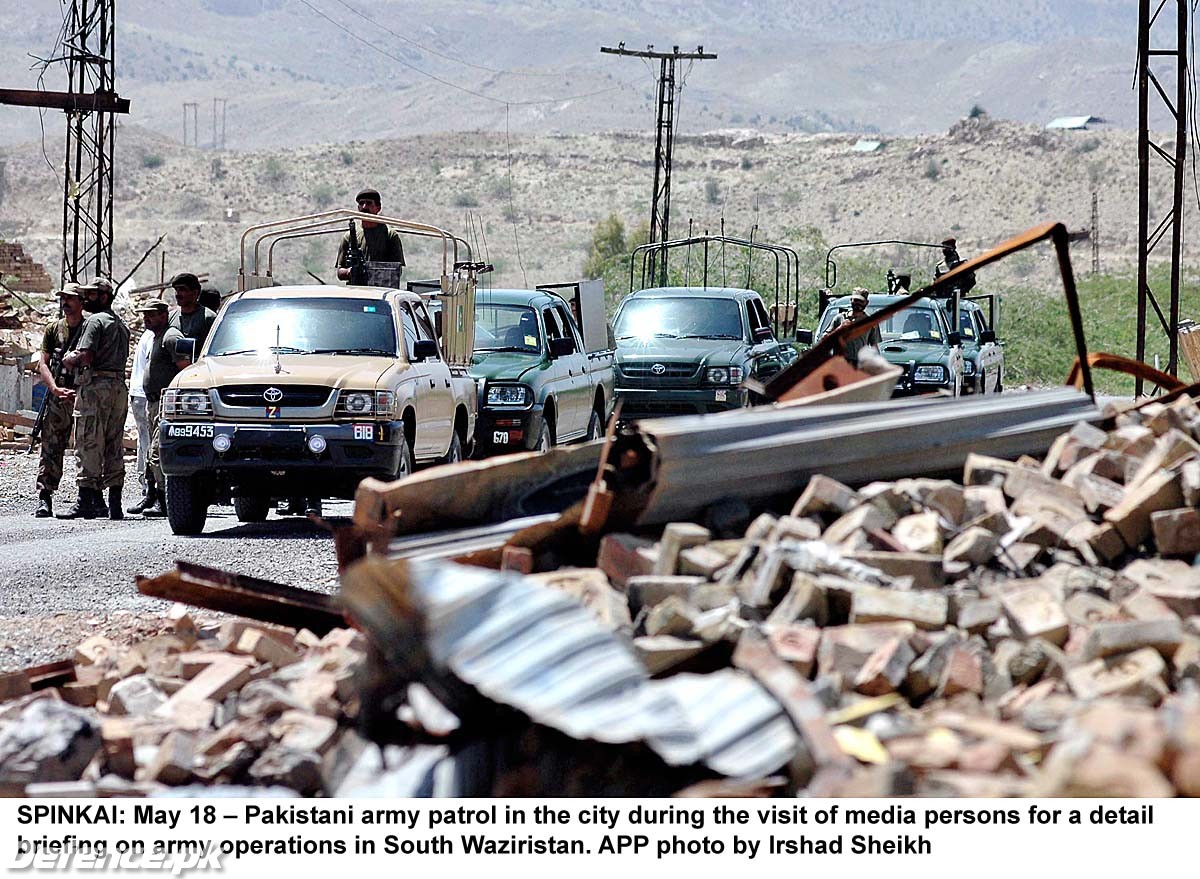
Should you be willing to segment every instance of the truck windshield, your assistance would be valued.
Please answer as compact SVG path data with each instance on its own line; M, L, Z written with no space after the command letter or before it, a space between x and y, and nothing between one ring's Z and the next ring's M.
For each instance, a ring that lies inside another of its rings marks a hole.
M917 306L905 310L889 318L880 325L881 336L884 341L915 341L940 343L944 341L944 320L939 320L940 315L935 308Z
M387 302L375 300L331 298L307 299L242 299L227 306L213 332L206 353L210 356L250 353L268 354L273 350L290 353L382 354L388 356L396 356L396 338L392 309Z
M476 303L475 351L508 351L537 353L541 350L537 316L533 308L515 305L498 305L487 303Z
M738 302L734 299L710 298L667 297L627 300L616 320L615 332L617 339L634 339L646 341L656 338L705 338L742 340L744 336L741 313Z

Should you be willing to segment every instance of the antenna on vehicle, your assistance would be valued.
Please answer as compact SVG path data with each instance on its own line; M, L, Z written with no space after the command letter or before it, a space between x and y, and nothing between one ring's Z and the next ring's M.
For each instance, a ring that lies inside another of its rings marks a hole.
M727 286L726 262L725 221L723 213L720 219L720 227L722 240L721 244L722 278L722 286Z
M273 350L274 358L274 373L279 374L282 370L279 351L281 331L281 326L277 323L276 332L276 343Z
M694 218L689 217L688 234L689 241L686 260L687 260L685 274L685 286L690 286L690 280L691 254L692 246L690 242L693 236L693 232Z

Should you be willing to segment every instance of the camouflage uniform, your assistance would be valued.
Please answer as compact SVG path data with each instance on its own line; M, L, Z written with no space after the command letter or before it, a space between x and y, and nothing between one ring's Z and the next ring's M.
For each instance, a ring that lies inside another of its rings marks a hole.
M148 478L152 478L160 489L165 485L165 478L161 468L160 422L161 418L161 394L179 370L175 363L174 350L175 342L184 337L179 328L169 324L162 334L155 334L151 349L150 360L143 383L146 396L151 428L151 437L146 469Z
M71 434L73 404L59 399L47 389L45 412L40 437L40 457L37 481L38 492L56 492L61 480L64 454ZM82 325L71 329L63 317L47 326L43 339L41 351L52 357L57 350L63 356L74 348L79 336ZM59 387L70 388L72 384L69 373L64 369Z
M76 439L76 455L79 467L77 482L80 488L99 490L122 487L124 480L124 426L128 410L128 391L125 380L125 364L128 357L130 337L128 328L115 314L107 310L94 313L86 319L76 348L90 350L93 355L92 365L80 371L78 380Z

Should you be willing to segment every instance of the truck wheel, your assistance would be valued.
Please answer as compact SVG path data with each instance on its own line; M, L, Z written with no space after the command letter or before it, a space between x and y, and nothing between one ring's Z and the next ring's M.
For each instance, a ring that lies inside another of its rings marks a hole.
M235 496L232 501L238 521L246 523L256 523L266 521L272 503L268 496L256 495L247 495L243 496Z
M585 442L593 441L604 437L604 428L603 421L599 412L593 409L589 422Z
M439 463L444 464L448 464L461 462L464 458L462 443L459 435L456 430L453 434L447 454L440 459Z
M195 476L166 476L165 499L168 522L173 533L179 535L196 535L202 532L207 516L208 502L203 486Z
M553 444L549 428L546 422L543 421L533 448L534 451L543 452L547 452L552 448Z
M406 437L401 435L399 444L400 458L397 471L394 479L399 480L408 477L414 472L415 467L412 453Z

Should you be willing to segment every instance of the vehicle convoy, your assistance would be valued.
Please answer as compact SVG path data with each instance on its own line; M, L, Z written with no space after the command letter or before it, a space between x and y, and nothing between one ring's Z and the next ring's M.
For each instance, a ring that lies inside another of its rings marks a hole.
M965 284L953 286L951 294L926 300L942 310L948 328L931 327L926 348L906 344L906 340L893 338L881 353L891 362L906 367L906 373L898 389L898 393L923 393L936 388L962 394L997 393L1003 390L1004 354L1003 345L996 337L999 318L999 297L994 294L967 295L975 283L973 273ZM826 258L826 289L821 292L817 339L826 332L839 311L848 308L848 297L834 298L833 289L837 283L837 265L832 254L841 249L886 246L906 246L940 251L945 255L952 254L954 262L945 262L929 267L930 276L935 277L958 261L957 251L945 245L954 243L952 239L939 244L894 240L846 243L829 248ZM911 273L887 272L887 297L872 295L868 310L872 313L906 295L911 287ZM952 338L958 339L953 344L961 348L962 368L958 391L954 391L946 342ZM881 326L885 343L889 342L888 327L896 334L904 335L905 319L891 318ZM922 360L913 367L925 366L919 380L911 374L910 361ZM943 381L933 382L937 364L943 365ZM811 341L811 334L801 330L797 336L804 341ZM957 325L957 337L951 337L948 329ZM914 331L918 322L924 327L924 320L914 319ZM911 354L924 355L914 359Z
M477 454L548 449L553 445L578 439L591 440L601 436L614 403L613 354L610 331L604 316L603 282L591 281L531 290L490 290L477 292L474 349L469 373L479 384L479 405L475 449Z
M616 395L622 402L622 415L637 417L680 414L701 414L741 408L759 401L741 385L747 379L766 380L796 359L795 347L776 338L780 325L789 326L786 315L795 313L792 283L798 272L798 258L787 248L720 236L704 236L644 246L635 250L631 262L631 292L619 305L613 321L616 340ZM716 245L732 244L751 254L757 250L767 251L775 267L776 301L770 313L759 293L749 288L750 260L746 259L747 286L709 286L708 257ZM647 278L658 274L649 259L662 260L658 268L663 269L668 251L684 247L704 249L704 268L700 286L644 286ZM633 264L642 256L642 288L633 290Z
M484 267L456 259L465 243L441 229L375 215L366 216L407 233L442 239L443 256L440 301L449 314L441 344L422 297L411 291L370 286L272 286L270 274L258 274L256 242L254 272L246 275L245 236L262 229L277 239L303 236L360 215L352 210L332 212L253 228L244 235L240 289L223 306L201 352L194 352L194 340L182 339L176 349L194 359L163 394L160 437L168 521L175 534L194 534L202 531L209 506L219 494L231 493L239 521L263 521L275 499L297 497L352 497L361 478L400 479L421 464L462 459L474 433L478 388L467 372L473 335L475 273Z
M888 318L879 325L882 339L879 351L886 360L904 369L897 381L894 395L901 396L946 391L957 396L964 384L964 356L960 336L952 332L944 309L933 299L922 299L910 307ZM830 300L822 315L814 338L819 338L829 331L838 315L850 312L850 296ZM894 294L870 294L866 311L871 314L904 298ZM801 340L810 340L813 336L801 330Z

